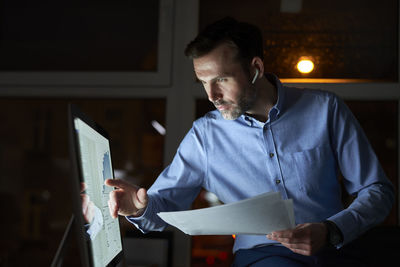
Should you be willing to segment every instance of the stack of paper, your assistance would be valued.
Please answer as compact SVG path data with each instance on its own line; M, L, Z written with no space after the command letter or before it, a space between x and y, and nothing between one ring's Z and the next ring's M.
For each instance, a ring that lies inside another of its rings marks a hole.
M222 235L241 234L264 235L273 231L294 228L295 224L294 219L293 203L291 199L287 200L283 200L279 192L270 192L237 202L214 207L187 211L169 212L161 212L157 214L166 222L171 225L176 227L185 233L191 235Z

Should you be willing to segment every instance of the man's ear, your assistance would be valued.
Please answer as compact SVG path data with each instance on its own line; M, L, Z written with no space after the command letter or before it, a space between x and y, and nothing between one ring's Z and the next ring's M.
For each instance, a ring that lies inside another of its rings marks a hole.
M255 76L254 74L254 76L252 80L252 84L262 75L264 74L264 65L262 59L258 57L255 57L252 59L250 71L252 73L254 69Z

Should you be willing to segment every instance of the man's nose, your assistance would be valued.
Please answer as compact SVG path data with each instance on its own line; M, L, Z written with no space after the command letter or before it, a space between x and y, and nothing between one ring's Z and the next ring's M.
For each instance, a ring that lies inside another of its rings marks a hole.
M222 99L222 93L218 85L212 84L210 84L208 89L207 92L209 101L213 102L218 100Z

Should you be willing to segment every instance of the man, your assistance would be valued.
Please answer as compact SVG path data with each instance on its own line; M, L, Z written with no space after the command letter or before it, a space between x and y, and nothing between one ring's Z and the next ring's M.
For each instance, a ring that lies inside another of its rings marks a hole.
M209 26L187 46L185 53L193 62L196 77L203 84L209 100L218 108L196 121L180 145L172 162L161 174L149 190L140 189L121 180L107 180L106 185L118 187L110 195L109 205L112 216L123 215L142 231L163 230L167 225L155 214L159 211L187 210L202 187L214 193L225 203L234 202L269 191L279 191L284 198L293 198L297 228L270 233L266 236L238 235L234 243L235 266L325 266L324 261L343 265L356 266L353 259L340 258L333 247L339 248L353 240L368 229L382 221L390 211L394 197L392 186L386 177L360 126L344 103L332 93L313 90L291 88L283 86L275 75L264 72L262 38L259 29L251 25L226 18ZM357 197L349 207L344 208L341 202L340 187L337 177L338 166L344 177L344 184L348 192Z

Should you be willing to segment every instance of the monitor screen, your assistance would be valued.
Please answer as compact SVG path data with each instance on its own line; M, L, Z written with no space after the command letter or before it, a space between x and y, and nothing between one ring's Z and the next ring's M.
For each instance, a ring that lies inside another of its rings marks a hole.
M83 227L84 241L87 247L87 251L89 258L90 266L98 267L103 266L112 266L118 256L122 256L122 244L118 218L114 219L111 217L108 206L109 192L114 189L104 185L104 181L109 178L114 178L111 157L110 145L108 134L97 124L83 114L78 111L75 106L71 110L76 159L79 181L79 201L77 201L82 216L80 221Z

